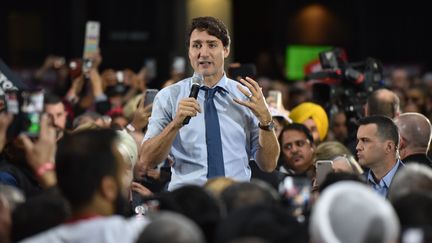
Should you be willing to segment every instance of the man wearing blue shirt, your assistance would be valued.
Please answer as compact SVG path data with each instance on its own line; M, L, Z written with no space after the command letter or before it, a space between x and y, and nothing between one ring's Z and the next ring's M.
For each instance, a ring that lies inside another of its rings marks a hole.
M361 165L370 168L365 172L369 185L377 192L384 197L387 197L388 191L391 184L392 180L398 169L404 166L402 162L398 159L397 150L398 150L399 138L398 128L390 118L382 116L370 116L364 118L359 121L359 127L357 133L357 138L358 142L356 147L357 151L358 160Z
M203 185L208 178L223 176L243 181L248 181L251 175L249 160L254 159L262 170L269 172L275 169L279 152L279 145L273 127L272 119L260 87L257 82L250 78L241 79L240 83L226 77L224 70L224 60L229 54L230 38L226 26L218 19L211 17L200 17L193 19L187 42L190 62L196 74L203 75L203 82L196 99L188 97L191 90L192 83L191 78L185 79L160 91L154 100L152 114L140 152L140 160L137 165L137 170L143 173L149 168L153 167L171 155L174 163L172 167L172 178L168 189L172 190L187 184ZM188 125L182 125L187 116L192 117Z

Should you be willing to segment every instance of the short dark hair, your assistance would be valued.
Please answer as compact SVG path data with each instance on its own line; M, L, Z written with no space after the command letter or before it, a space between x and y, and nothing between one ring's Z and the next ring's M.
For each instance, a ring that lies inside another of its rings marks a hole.
M50 93L45 93L44 96L44 105L52 105L57 104L63 101L61 99L58 95Z
M360 175L352 173L346 172L330 172L325 178L322 184L319 186L318 191L321 193L328 187L338 182L343 181L355 181L361 183L366 184L366 182L364 178Z
M394 142L397 149L399 142L399 135L398 128L394 122L393 121L393 120L388 117L380 115L375 115L377 116L371 116L365 117L359 120L358 125L361 126L361 125L376 124L377 126L377 134L382 140L386 140L388 139Z
M65 197L70 203L73 210L80 207L90 202L96 192L99 190L103 177L108 176L118 177L117 176L119 166L113 148L113 144L117 135L114 130L108 129L99 129L97 130L85 130L67 135L59 142L56 157L56 170L58 181L58 186Z
M256 179L250 182L241 182L233 184L228 187L222 192L220 197L223 202L228 213L240 208L250 205L261 204L273 205L277 205L280 200L276 190L271 187L271 185L266 182Z
M204 17L198 17L193 19L186 40L187 47L189 48L190 41L190 37L192 33L196 28L200 31L205 31L210 35L214 36L221 40L224 46L224 47L228 47L230 44L230 38L228 30L224 23L219 19L214 17L208 16Z
M314 142L313 136L309 129L304 125L300 123L292 123L284 126L281 131L278 139L279 141L279 143L282 147L282 139L284 132L288 131L289 130L293 130L298 131L304 133L306 137L312 145Z
M300 223L288 210L277 205L267 204L257 204L255 205L248 205L233 211L224 218L219 225L216 235L216 242L226 243L227 242L235 242L234 239L242 239L246 237L256 237L265 240L265 242L272 242L276 243L287 242L309 242L306 224ZM252 241L244 241L248 243Z
M209 193L202 187L194 185L185 185L170 192L159 196L160 200L159 209L172 211L180 213L193 220L203 231L206 238L206 242L211 242L214 237L214 230L222 217L222 213L219 202Z

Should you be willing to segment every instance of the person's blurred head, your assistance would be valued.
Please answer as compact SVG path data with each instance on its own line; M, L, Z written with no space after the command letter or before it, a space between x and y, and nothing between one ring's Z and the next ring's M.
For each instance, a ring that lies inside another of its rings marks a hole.
M426 111L426 98L425 91L422 89L418 87L414 87L412 88L411 88L406 91L405 102L405 107L411 105L415 106L415 107L419 113L425 113ZM407 112L405 109L403 110L406 112Z
M395 123L398 127L401 139L400 152L401 160L408 156L415 153L419 153L426 154L429 148L432 136L432 127L430 122L428 118L423 115L419 113L404 113L394 120Z
M80 126L81 126L88 123L95 123L100 126L102 127L106 127L104 125L103 116L96 112L88 111L76 117L73 121L73 130Z
M225 206L228 213L236 209L244 207L250 205L261 204L272 205L276 205L279 201L279 197L276 191L270 185L263 181L258 180L254 180L250 182L242 182L236 183L226 188L221 194L221 198Z
M235 180L232 179L227 177L214 177L216 178L211 178L205 183L203 187L208 191L214 196L217 198L219 198L221 193L228 187L236 183Z
M379 115L388 117L392 119L396 117L400 114L400 100L398 96L394 92L387 89L379 89L376 90L368 96L367 101L365 108L365 116L370 116Z
M349 172L337 171L339 172L332 172L327 175L324 180L318 188L318 191L321 193L327 188L334 184L338 182L345 181L351 181L358 182L364 184L366 184L366 180L360 175Z
M124 209L122 204L126 195L126 190L127 186L122 183L121 176L124 172L124 163L121 162L121 156L115 149L115 143L117 136L115 131L106 129L86 129L88 130L79 131L65 137L59 142L56 157L56 172L58 180L58 186L71 205L74 214L88 207L92 207L99 215L110 215L116 212L120 212Z
M168 210L180 213L191 219L201 228L205 235L207 241L213 240L215 228L222 216L219 202L209 193L204 188L193 185L188 185L176 189L167 194L161 195L159 208L162 210Z
M111 115L111 122L110 126L113 128L118 129L123 129L128 125L129 121L122 113L115 113Z
M328 117L324 109L320 105L310 102L304 102L294 108L291 112L289 117L291 118L293 122L297 123L301 123L305 125L311 132L313 136L315 144L319 144L322 141L324 141L327 135L329 123L328 125Z
M138 238L137 243L203 243L206 241L201 230L193 221L186 217L180 214L173 212L159 212L151 216L152 219L150 224L146 226Z
M390 187L388 197L390 201L394 201L403 196L415 192L421 192L432 193L432 169L424 165L415 163L411 163L402 168L395 176Z
M56 127L58 139L60 135L61 136L66 127L67 117L67 113L65 109L65 107L62 101L58 96L51 94L45 94L44 97L44 112L48 114L50 117L52 121L53 126Z
M345 142L345 141L348 137L348 129L346 123L347 123L347 119L345 113L342 111L340 111L333 115L333 116L331 120L331 130L335 139L340 142Z
M216 242L223 243L246 242L250 243L254 242L258 243L262 243L263 241L253 241L252 239L255 238L262 239L265 242L279 243L290 242L308 242L307 229L304 224L299 223L286 209L273 204L254 204L252 205L246 205L232 212L219 224ZM239 241L245 238L251 239L249 241Z
M392 202L394 208L398 216L401 226L405 230L403 235L403 242L414 242L404 239L407 236L408 230L413 229L418 231L421 240L415 242L432 242L432 195L431 191L427 192L422 192L418 191L406 194L398 198Z
M391 74L391 85L393 89L401 90L404 91L408 89L410 85L410 78L409 74L407 70L403 68L397 68L393 70Z
M315 148L314 144L314 140L310 131L302 124L297 123L293 123L284 127L281 132L279 138L279 142L281 149L279 166L283 166L287 169L293 170L297 174L303 173L308 170L312 166L313 158L313 153Z
M366 185L356 182L345 181L338 182L325 189L318 199L314 207L310 220L309 229L311 242L350 242L354 243L367 242L396 242L399 235L399 223L396 214L388 201L381 197Z

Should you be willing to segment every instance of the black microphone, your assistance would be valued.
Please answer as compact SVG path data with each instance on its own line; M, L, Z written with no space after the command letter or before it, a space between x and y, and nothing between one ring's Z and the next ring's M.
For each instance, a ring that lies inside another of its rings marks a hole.
M195 73L192 77L191 79L192 85L189 97L197 98L199 90L203 81L203 76L200 74ZM183 125L187 125L192 117L188 116L184 119L183 124Z

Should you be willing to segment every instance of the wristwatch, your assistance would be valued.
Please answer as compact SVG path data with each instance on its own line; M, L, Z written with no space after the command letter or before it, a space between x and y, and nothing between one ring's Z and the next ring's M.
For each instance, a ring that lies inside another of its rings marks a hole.
M274 123L272 119L270 122L264 125L260 123L258 123L259 128L267 131L272 131L274 128Z

